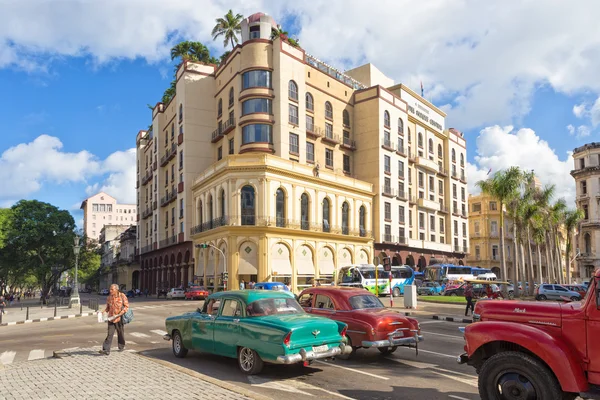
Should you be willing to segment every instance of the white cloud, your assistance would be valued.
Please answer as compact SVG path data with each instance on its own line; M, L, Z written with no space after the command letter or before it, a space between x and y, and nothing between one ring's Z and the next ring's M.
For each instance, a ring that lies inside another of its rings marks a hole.
M567 125L567 129L569 133L571 136L575 134L575 128L572 124L568 124L570 125Z
M591 135L591 128L585 125L580 125L580 126L576 128L572 125L570 123L567 127L570 136L574 136L578 139L582 139L587 137Z
M590 114L591 122L593 127L597 127L600 123L600 97L598 97L594 104L591 108L590 110Z
M515 132L512 126L501 127L496 125L482 129L476 140L477 149L475 159L479 167L468 164L467 169L470 193L480 193L475 182L486 178L488 170L492 169L490 176L496 172L514 166L518 166L524 170L533 170L543 185L554 184L556 189L555 200L562 197L566 200L569 207L574 207L575 193L575 184L570 172L573 167L573 160L571 151L565 154L564 159L560 158L547 142L541 139L533 130L524 128Z
M89 152L84 150L76 153L62 151L63 143L56 137L41 135L29 143L23 143L8 149L0 155L0 203L13 203L15 198L23 198L38 191L45 185L75 183L88 184L91 179L98 179L102 181L92 185L108 192L120 201L135 202L135 149L115 152L102 161Z
M583 102L582 104L576 105L573 106L573 114L578 118L580 118L584 116L585 113L586 115L587 109L586 111L586 106Z

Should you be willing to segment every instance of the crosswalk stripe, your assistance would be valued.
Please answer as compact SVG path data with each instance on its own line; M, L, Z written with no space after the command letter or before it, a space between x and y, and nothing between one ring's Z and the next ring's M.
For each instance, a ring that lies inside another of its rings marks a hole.
M45 354L45 351L41 349L34 349L36 350L31 350L29 354L28 361L30 361L44 358Z
M162 330L151 330L149 331L158 335L163 336L167 334L167 332Z
M147 338L151 336L140 332L133 332L129 334L134 337L143 338Z
M0 363L4 365L7 365L12 363L16 353L15 351L4 351L4 352L0 354Z
M137 343L132 341L126 341L126 344L129 345L137 345Z

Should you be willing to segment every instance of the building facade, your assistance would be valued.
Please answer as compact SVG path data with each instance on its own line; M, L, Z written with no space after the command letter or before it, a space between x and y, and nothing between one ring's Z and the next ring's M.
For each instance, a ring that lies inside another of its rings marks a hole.
M100 289L108 288L111 284L116 283L123 289L139 288L139 267L137 261L137 226L123 225L107 225L102 228L99 239L101 256L100 269Z
M97 194L88 198L82 202L80 209L83 209L83 227L84 235L91 239L99 240L101 231L104 226L117 224L129 226L137 224L136 210L136 205L132 204L121 204L117 203L116 199L103 192Z
M600 257L598 253L600 245L600 144L594 142L577 148L573 150L574 168L571 172L576 184L576 206L583 211L584 218L580 223L575 237L572 256L577 256L574 263L572 278L578 281L589 281L596 269L600 267ZM579 255L576 254L579 248Z

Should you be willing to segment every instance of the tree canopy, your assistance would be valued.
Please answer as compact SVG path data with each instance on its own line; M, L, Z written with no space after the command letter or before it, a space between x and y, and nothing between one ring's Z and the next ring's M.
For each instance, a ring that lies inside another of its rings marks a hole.
M234 15L232 10L230 9L224 17L216 19L216 24L212 31L213 41L222 36L223 38L223 44L225 48L229 44L231 44L232 50L239 41L238 36L241 32L241 20L243 19L243 15L238 13Z

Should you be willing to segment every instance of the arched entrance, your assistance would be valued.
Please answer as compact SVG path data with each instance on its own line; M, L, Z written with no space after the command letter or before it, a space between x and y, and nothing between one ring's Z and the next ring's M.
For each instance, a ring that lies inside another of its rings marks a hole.
M388 256L387 255L384 251L381 251L374 259L374 263L375 265L379 265L383 263L383 259Z
M462 259L461 258L458 262L458 265L462 265L460 266L464 265L464 263Z
M494 267L491 269L492 273L493 273L499 278L501 276L500 269L499 267Z
M271 271L272 281L281 282L291 287L292 269L289 249L286 244L280 242L272 246L271 251ZM302 275L306 275L307 273L297 268L297 273L302 272ZM314 269L313 274L314 276Z
M408 255L406 259L406 265L407 265L414 269L415 267L415 263L414 259L412 255Z
M252 281L255 282L258 280L258 251L257 246L254 242L246 241L240 245L239 250L238 281L241 283L242 279L246 282Z
M426 260L424 256L420 256L419 260L418 261L418 271L420 272L424 272L426 265L427 265Z
M139 270L135 270L132 274L132 289L136 289L140 288L140 272Z
M392 258L392 266L400 266L401 264L401 258L399 254L397 252Z

